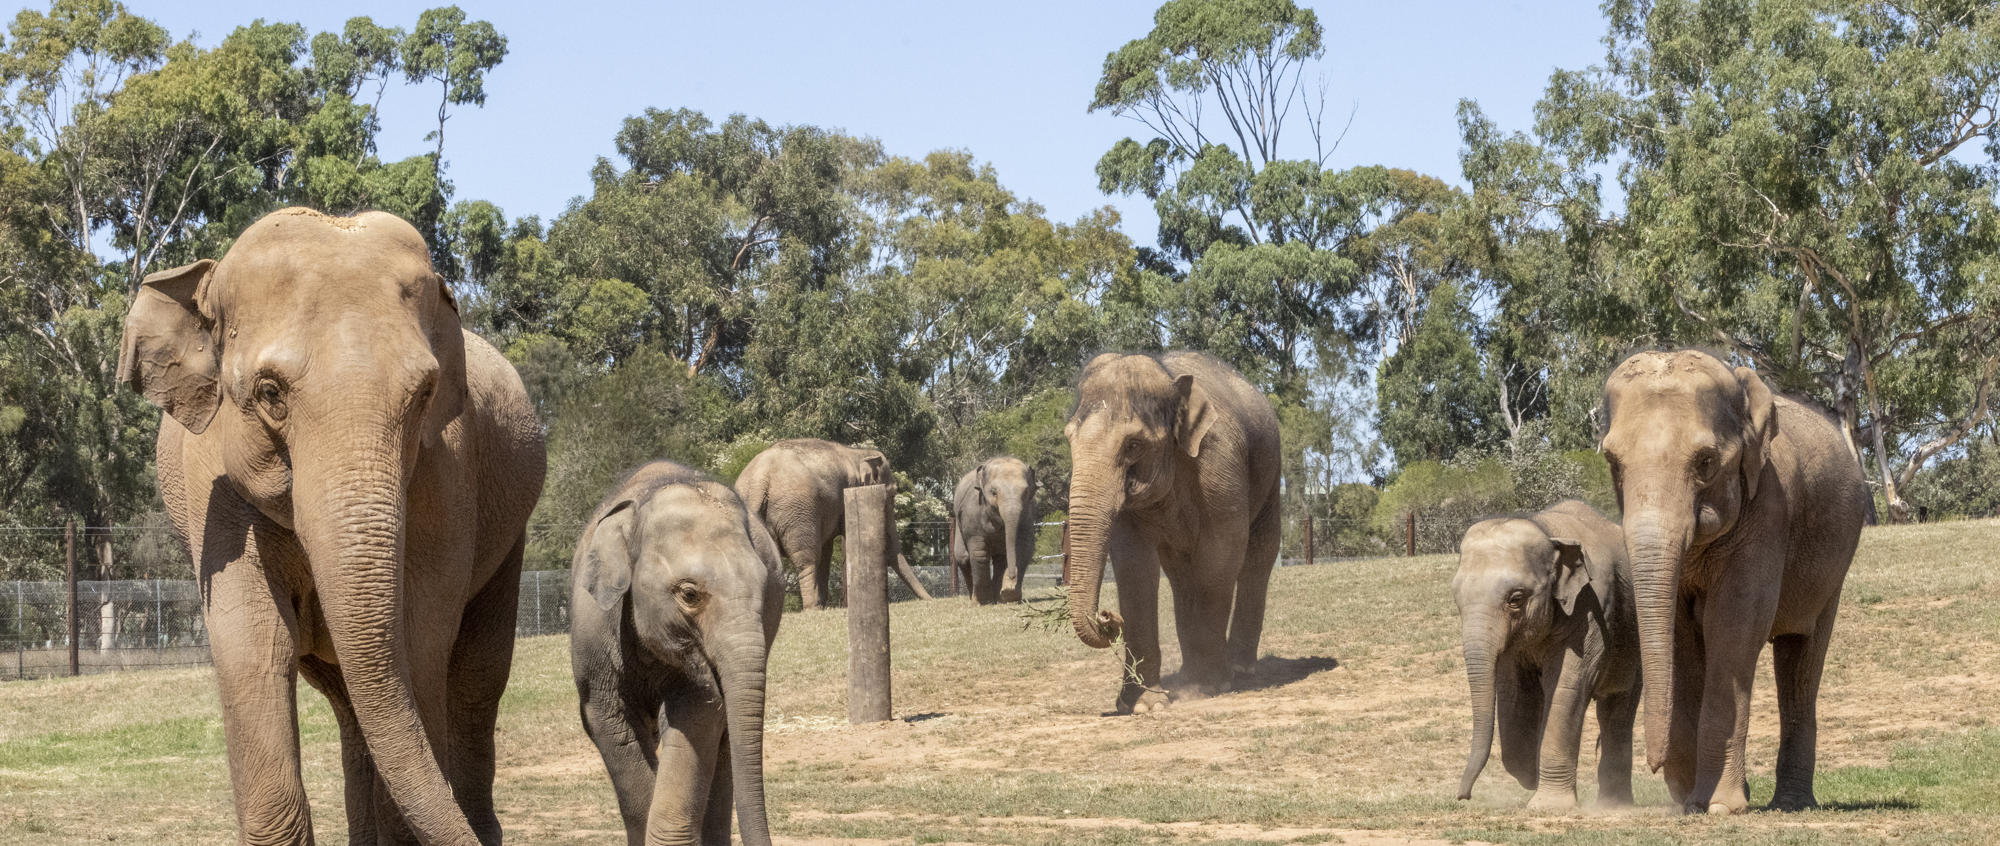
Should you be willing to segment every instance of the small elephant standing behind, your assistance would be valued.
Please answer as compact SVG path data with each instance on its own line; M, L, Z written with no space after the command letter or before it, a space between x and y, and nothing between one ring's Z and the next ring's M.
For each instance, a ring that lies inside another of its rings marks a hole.
M975 603L1018 602L1022 597L1022 581L1032 560L1036 538L1036 479L1033 469L1016 457L1000 456L988 460L958 480L951 517L951 557L953 565L964 575Z
M844 490L849 487L895 483L891 467L880 450L852 447L817 439L789 439L776 442L753 458L739 475L735 488L747 510L762 521L778 544L781 554L797 568L802 608L821 608L829 594L833 539L844 534ZM932 598L899 552L893 561L899 575L920 599Z
M761 523L750 517L731 488L678 464L657 460L634 471L599 505L579 542L573 566L571 652L584 728L598 748L614 786L631 846L654 842L730 844L730 812L733 800L745 844L770 844L765 805L762 754L768 652L782 617L783 579L776 547Z
M1468 528L1461 543L1461 564L1452 584L1464 632L1463 645L1474 717L1474 733L1458 796L1466 800L1489 756L1498 720L1503 764L1524 788L1535 791L1530 808L1575 807L1579 748L1586 707L1595 702L1601 735L1598 804L1630 804L1634 720L1639 703L1638 644L1628 561L1620 528L1585 503L1569 499L1533 516L1488 519Z

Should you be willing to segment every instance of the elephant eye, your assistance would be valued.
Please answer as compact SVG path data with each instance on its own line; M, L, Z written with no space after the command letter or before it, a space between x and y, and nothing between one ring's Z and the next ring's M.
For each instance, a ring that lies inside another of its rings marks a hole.
M1520 589L1516 589L1508 594L1506 601L1507 606L1512 610L1519 610L1524 604L1527 597L1527 591Z
M675 588L675 597L682 605L691 607L698 605L702 598L701 592L697 586L690 582L683 582Z
M288 413L284 399L284 392L281 386L274 380L267 378L259 380L254 390L254 394L261 413L274 423L284 421Z
M1715 472L1718 462L1717 456L1713 453L1705 452L1696 459L1695 472L1697 478L1704 481L1710 478Z

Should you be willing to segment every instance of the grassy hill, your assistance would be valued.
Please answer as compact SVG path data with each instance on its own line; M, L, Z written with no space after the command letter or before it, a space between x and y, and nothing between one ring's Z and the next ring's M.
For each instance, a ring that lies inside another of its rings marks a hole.
M1989 843L2000 824L2000 579L1993 566L2000 522L1972 522L1869 529L1847 584L1822 699L1817 812L1717 819L1668 817L1660 777L1644 773L1634 780L1643 808L1614 814L1538 815L1519 809L1528 796L1492 762L1471 803L1452 799L1470 727L1449 584L1453 557L1389 558L1281 570L1273 580L1264 659L1248 690L1139 717L1101 718L1116 689L1116 659L1034 622L1018 608L974 608L961 599L894 606L895 722L859 728L844 725L845 617L839 610L786 617L773 660L768 756L773 829L781 842L1063 844L1210 843ZM219 712L209 670L151 672L0 684L0 844L118 842L203 845L234 839ZM500 724L499 801L513 843L616 842L619 829L609 784L578 723L564 637L523 640ZM324 701L301 684L305 765L321 840L343 841L336 730ZM1777 734L1767 653L1755 700L1750 744L1753 803L1769 798ZM1594 772L1594 731L1586 728L1584 773Z

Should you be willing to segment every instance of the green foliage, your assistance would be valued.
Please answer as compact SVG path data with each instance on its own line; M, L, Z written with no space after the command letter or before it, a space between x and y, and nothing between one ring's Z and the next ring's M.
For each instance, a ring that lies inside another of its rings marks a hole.
M2000 255L1999 169L2000 9L1980 4L1621 2L1606 4L1608 55L1600 67L1555 73L1538 110L1537 137L1549 148L1550 164L1526 169L1547 195L1567 195L1559 205L1567 251L1598 271L1597 284L1628 303L1610 316L1643 315L1646 334L1674 345L1719 343L1785 389L1806 394L1834 410L1867 454L1863 460L1896 517L1906 510L1899 492L1924 466L1991 420L1987 399L2000 368L1995 255ZM1594 182L1613 164L1626 201L1621 212L1601 209Z
M1619 518L1608 463L1596 451L1552 449L1535 426L1514 440L1493 448L1463 450L1450 461L1422 461L1406 464L1373 505L1373 529L1393 545L1404 538L1406 516L1415 513L1419 553L1454 552L1464 531L1478 520L1503 514L1537 512L1565 499L1581 499L1614 520Z
M1395 353L1383 361L1377 380L1381 437L1394 452L1399 463L1406 467L1417 461L1445 461L1495 432L1490 415L1499 408L1494 385L1474 344L1479 322L1457 286L1446 282L1435 289L1416 329Z

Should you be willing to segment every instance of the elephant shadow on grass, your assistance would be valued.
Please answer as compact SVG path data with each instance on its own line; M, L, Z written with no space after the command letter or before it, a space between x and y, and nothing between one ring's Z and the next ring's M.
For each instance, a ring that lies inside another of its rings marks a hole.
M1231 692L1248 692L1278 688L1301 681L1315 674L1337 668L1339 664L1337 659L1327 656L1288 658L1267 655L1257 661L1249 671L1235 673L1230 688ZM1165 680L1165 686L1173 690L1181 679L1178 673Z

